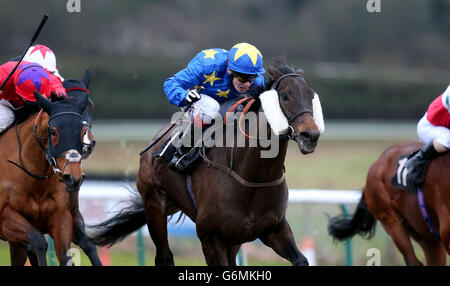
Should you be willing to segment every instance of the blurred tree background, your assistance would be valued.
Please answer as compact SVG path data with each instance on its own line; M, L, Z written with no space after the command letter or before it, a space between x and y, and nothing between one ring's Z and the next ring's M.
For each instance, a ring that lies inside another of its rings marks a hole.
M283 55L294 68L302 67L306 73L306 79L321 97L325 119L381 119L418 120L430 102L444 90L449 83L450 73L450 0L381 0L381 13L368 13L365 0L248 0L213 1L201 0L137 0L133 1L81 0L81 13L69 13L66 8L67 0L0 0L0 58L2 62L22 53L42 15L46 12L50 17L37 42L47 45L56 52L60 72L66 78L80 78L87 68L93 72L91 93L95 102L95 119L116 118L168 118L177 109L169 104L162 89L163 81L184 67L198 51L208 48L230 48L238 42L249 42L258 47L263 54L266 67L274 56Z

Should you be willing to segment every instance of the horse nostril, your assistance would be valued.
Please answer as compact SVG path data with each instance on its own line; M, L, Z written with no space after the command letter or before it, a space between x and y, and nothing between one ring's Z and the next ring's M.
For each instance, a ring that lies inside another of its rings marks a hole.
M300 133L300 137L304 140L308 142L314 142L318 141L320 134L319 132L309 131L304 131Z
M64 183L68 186L72 186L74 184L74 180L75 181L73 176L69 174L63 174L63 179Z
M309 141L311 136L312 135L308 132L301 132L300 135L303 139Z

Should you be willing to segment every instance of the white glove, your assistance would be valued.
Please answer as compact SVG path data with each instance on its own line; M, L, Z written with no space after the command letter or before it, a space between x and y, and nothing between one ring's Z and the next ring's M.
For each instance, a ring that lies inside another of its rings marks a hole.
M199 93L195 90L192 90L188 92L186 97L186 101L190 104L195 102L199 100L200 100L201 97Z
M289 126L288 121L284 115L281 109L278 98L278 94L276 90L272 89L264 92L259 96L261 102L262 108L269 124L270 124L271 128L277 136L283 134L287 132Z

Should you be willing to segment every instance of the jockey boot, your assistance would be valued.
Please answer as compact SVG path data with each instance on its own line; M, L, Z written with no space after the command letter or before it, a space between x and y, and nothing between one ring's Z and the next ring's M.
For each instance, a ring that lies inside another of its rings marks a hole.
M197 136L202 134L202 128L198 126L192 122L189 126L183 133L181 140L182 143L181 146L177 147L176 151L173 157L169 162L168 167L173 170L183 173L186 173L188 166L194 162L199 156L194 154L198 154L198 150L201 146L202 136Z
M425 179L425 171L427 167L431 160L437 157L442 153L437 152L434 146L433 142L428 144L421 147L418 152L411 157L405 164L405 167L407 171L407 185L422 187L424 183Z

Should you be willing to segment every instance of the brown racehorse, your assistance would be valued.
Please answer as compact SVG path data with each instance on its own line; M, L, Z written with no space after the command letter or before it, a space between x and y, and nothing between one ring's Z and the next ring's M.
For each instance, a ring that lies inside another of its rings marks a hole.
M169 248L167 233L167 217L180 210L196 223L197 234L200 240L207 265L235 265L235 259L241 244L258 239L294 265L308 265L308 261L298 249L285 216L288 202L288 188L284 178L283 167L289 139L279 137L279 153L273 158L261 158L262 147L240 147L234 149L234 155L231 147L215 147L208 151L209 162L200 162L192 175L191 179L194 201L186 190L186 176L168 169L165 159L152 157L152 152L157 151L168 136L166 136L141 156L140 166L136 182L141 198L136 197L130 206L114 217L91 228L97 230L92 239L99 245L113 244L147 223L153 241L156 247L155 265L174 265L173 256ZM275 65L268 68L267 88L275 88L279 94L280 106L290 124L291 135L298 143L302 153L314 152L319 136L318 128L312 116L312 100L314 93L308 86L301 72L297 73L286 65L282 58L274 58ZM229 172L208 165L212 162L226 166L230 160L234 160L233 171L237 176L232 177Z
M365 235L369 238L373 235L376 224L376 219L380 221L386 231L392 238L396 246L401 253L407 265L422 265L415 254L410 237L414 238L421 246L425 254L427 265L446 265L446 252L450 255L450 176L450 153L445 154L431 161L426 173L426 177L423 192L426 209L434 227L439 231L439 236L432 233L420 212L417 194L406 192L396 188L391 184L391 180L397 171L397 165L399 156L411 153L423 145L418 142L402 143L389 147L369 169L363 195L355 213L351 219L336 217L330 220L329 231L334 238L341 240L351 237L356 234Z
M82 250L86 253L93 265L98 266L102 265L98 255L96 247L86 234L85 229L84 220L79 210L78 195L78 191L70 192L70 202L73 219L73 235L72 242L80 246ZM87 159L91 154L95 145L94 136L91 129L92 120L93 104L92 100L90 98L87 106L81 113L83 124L88 130L86 135L83 139L83 147L81 155L83 160ZM69 99L77 100L83 96L88 96L88 90L91 79L91 72L87 70L82 80L70 79L66 79L63 83L64 89L65 87ZM10 242L11 262L12 266L23 266L26 262L27 255L32 265L38 265L37 258L30 248L18 243Z
M46 265L46 257L47 243L43 234L48 233L53 238L57 257L61 265L72 265L72 259L68 253L73 236L73 228L74 222L70 202L70 195L79 189L84 177L81 165L82 139L88 129L83 125L80 113L85 109L88 102L88 96L83 96L76 100L64 100L53 103L36 93L36 102L42 108L41 112L33 114L29 118L6 131L0 138L0 155L2 159L0 163L0 237L8 241L16 254L26 253L27 247L34 254L39 265Z

